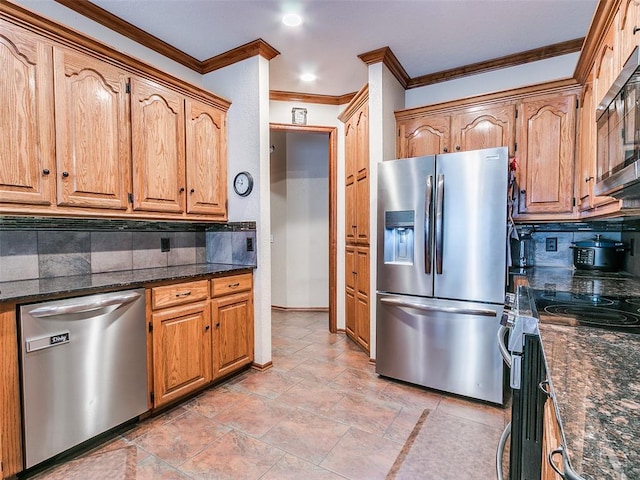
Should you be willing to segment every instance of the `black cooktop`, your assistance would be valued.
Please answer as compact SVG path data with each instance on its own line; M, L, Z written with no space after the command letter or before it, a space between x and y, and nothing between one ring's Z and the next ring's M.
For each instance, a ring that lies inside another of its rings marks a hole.
M564 292L545 290L534 290L534 296L539 317L542 323L550 323L569 326L586 326L630 333L640 333L640 297L634 296L616 296L593 294L577 294L569 292Z

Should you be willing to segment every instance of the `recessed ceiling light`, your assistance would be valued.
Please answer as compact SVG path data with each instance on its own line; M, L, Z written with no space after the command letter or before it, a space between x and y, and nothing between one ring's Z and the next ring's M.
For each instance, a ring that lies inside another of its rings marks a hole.
M305 73L300 76L300 78L302 81L309 82L316 80L316 75L312 73Z
M299 14L295 13L287 13L289 14L285 14L282 18L282 23L287 26L293 27L298 26L302 24L302 18Z

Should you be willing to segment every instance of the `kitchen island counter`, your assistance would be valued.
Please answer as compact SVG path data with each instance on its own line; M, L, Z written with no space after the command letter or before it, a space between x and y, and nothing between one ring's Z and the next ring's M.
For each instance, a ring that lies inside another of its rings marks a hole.
M582 326L565 326L546 322L555 319L541 311L539 329L556 409L561 425L565 445L572 469L584 478L591 480L640 478L640 345L640 334ZM599 295L621 295L640 298L640 280L625 274L602 274L578 271L571 269L538 267L524 271L531 288L553 292L568 292L578 295L587 295L597 299Z
M171 280L187 280L218 275L224 275L254 270L255 266L251 265L224 264L214 263L204 263L167 267L129 270L105 273L34 279L8 282L0 282L0 302L18 302L35 301L62 296L71 296L82 295L110 290L127 289L145 286L150 283Z

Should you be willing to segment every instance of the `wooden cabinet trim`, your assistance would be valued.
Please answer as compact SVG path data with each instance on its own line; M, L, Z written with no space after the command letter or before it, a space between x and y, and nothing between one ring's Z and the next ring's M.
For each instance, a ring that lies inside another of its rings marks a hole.
M369 87L366 83L356 94L347 106L343 112L338 115L338 119L344 123L346 123L364 104L368 102L369 96Z

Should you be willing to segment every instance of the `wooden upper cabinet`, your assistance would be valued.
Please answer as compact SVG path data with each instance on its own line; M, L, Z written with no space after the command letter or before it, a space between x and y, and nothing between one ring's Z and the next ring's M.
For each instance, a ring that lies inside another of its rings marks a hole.
M357 169L357 159L356 159L358 147L358 140L356 119L352 117L345 125L345 183L348 185L354 182Z
M397 125L398 131L398 137L397 152L398 158L406 158L444 153L448 152L450 143L451 119L450 115L432 115L421 118L415 118L398 121Z
M579 171L577 178L578 185L576 191L578 195L580 209L585 210L594 206L593 201L593 187L595 183L596 167L596 126L594 98L593 83L593 78L591 74L582 88L578 122L579 122L578 135Z
M130 153L128 83L128 73L101 61L61 48L54 49L56 147L57 151L57 193L59 205L125 210L128 206L128 194L130 190Z
M226 113L196 100L187 99L185 104L186 110L186 171L187 213L204 214L226 219L227 182L226 139Z
M0 21L0 92L0 118L4 119L0 137L0 202L49 205L53 202L55 178L52 63L52 46L46 43L36 36L23 31L4 21Z
M184 97L176 92L146 79L133 78L131 84L131 117L132 137L134 210L181 213L185 208L186 187L185 174L185 132Z
M617 28L615 41L617 52L617 62L619 70L624 65L635 48L640 45L640 33L634 29L640 28L640 0L623 0L618 10L615 22Z
M523 101L521 107L519 134L520 134L518 158L519 162L519 182L520 188L519 213L562 213L573 212L573 182L576 122L576 95L569 93L530 98Z
M356 174L359 176L366 175L369 168L369 133L368 104L365 104L358 112L356 115L356 124L355 126L357 134L357 151L355 156L356 160Z
M615 80L618 73L617 68L615 51L614 47L615 31L613 24L608 29L596 53L594 68L594 97L596 107L603 99Z
M515 104L507 104L478 108L471 108L452 117L453 151L465 151L505 146L509 147L509 155L514 155L515 121Z

